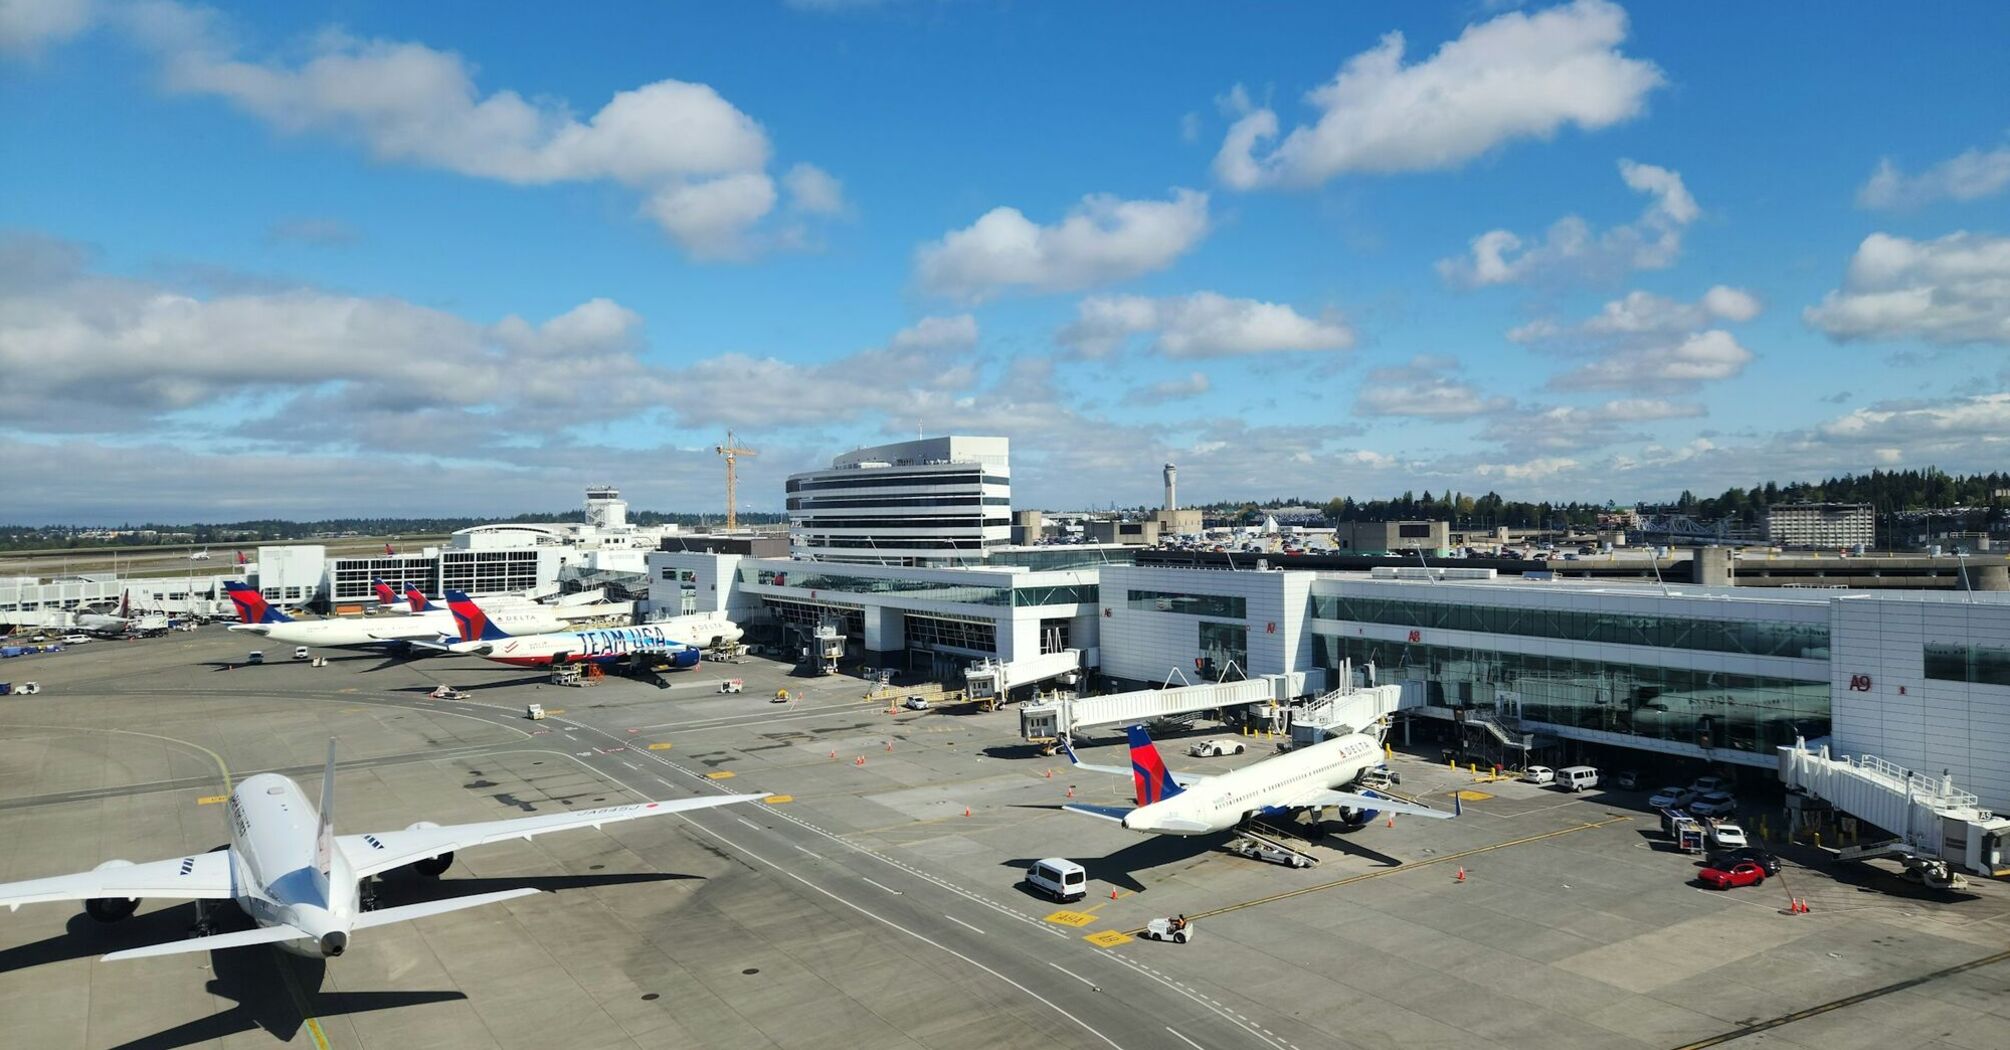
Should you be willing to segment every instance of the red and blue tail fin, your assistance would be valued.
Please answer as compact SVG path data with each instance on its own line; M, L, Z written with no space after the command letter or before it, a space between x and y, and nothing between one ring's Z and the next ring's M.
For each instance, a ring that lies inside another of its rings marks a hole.
M1127 728L1137 805L1142 806L1166 800L1180 794L1182 790L1165 765L1161 756L1143 726L1134 725Z
M405 592L411 611L415 613L435 611L437 607L433 605L423 592L417 586L407 585Z
M397 593L381 578L373 578L372 585L381 605L392 606L396 604L398 599Z
M448 604L462 641L489 641L510 638L509 634L492 623L481 608L462 592L449 589L446 593Z
M238 610L242 622L246 624L258 624L291 622L291 618L269 604L258 590L244 583L227 582L223 585L229 597Z

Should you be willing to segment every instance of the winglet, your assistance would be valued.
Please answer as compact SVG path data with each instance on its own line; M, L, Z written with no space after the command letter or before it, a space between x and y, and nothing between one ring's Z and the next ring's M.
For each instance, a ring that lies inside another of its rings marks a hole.
M315 865L318 872L325 877L331 874L332 859L335 846L334 838L332 812L336 765L336 739L331 737L328 744L328 751L320 798L320 820L316 837Z
M1454 819L1462 814L1462 792L1455 790L1453 794L1454 804Z

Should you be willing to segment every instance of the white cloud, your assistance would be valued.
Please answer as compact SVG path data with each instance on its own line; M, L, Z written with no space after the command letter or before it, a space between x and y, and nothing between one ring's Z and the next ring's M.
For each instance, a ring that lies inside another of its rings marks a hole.
M1759 300L1746 290L1717 285L1691 304L1640 291L1606 302L1598 314L1568 326L1553 318L1540 318L1508 331L1510 340L1590 360L1552 379L1549 385L1560 389L1607 389L1655 392L1689 391L1701 383L1735 377L1754 357L1718 324L1747 322L1762 312Z
M1635 428L1652 422L1700 417L1706 414L1702 405L1656 399L1635 398L1608 401L1594 406L1528 406L1494 417L1481 436L1511 449L1569 452L1603 447L1644 438Z
M1469 383L1456 377L1457 363L1446 359L1421 356L1402 366L1377 369L1369 373L1357 396L1355 411L1360 415L1413 417L1443 420L1456 420L1505 411L1513 407L1512 399L1502 396L1488 396Z
M90 0L0 0L0 54L31 58L39 54L43 47L62 43L78 35L91 26L96 16L96 4Z
M1970 201L1994 195L2010 186L2010 144L1987 151L1971 149L1937 164L1916 175L1906 175L1888 158L1883 159L1874 173L1858 191L1858 206L1870 209L1899 209L1915 207L1941 200Z
M773 148L762 126L706 84L666 79L616 93L593 115L581 121L562 99L528 98L508 88L482 94L472 65L459 55L414 42L356 38L332 29L317 33L298 62L248 60L234 55L212 11L161 1L122 10L120 25L160 55L163 82L169 91L219 98L286 134L328 134L359 143L381 161L412 164L519 186L607 180L637 190L664 231L699 257L738 257L754 249L750 229L773 210L776 194L767 168ZM799 165L786 176L800 211L822 215L836 197L837 181L813 166Z
M1204 372L1194 371L1183 377L1177 377L1161 381L1133 391L1127 399L1134 403L1153 404L1203 395L1210 391L1212 383Z
M1214 162L1216 177L1237 190L1273 185L1313 186L1346 172L1386 173L1450 169L1516 139L1551 139L1567 124L1592 132L1640 115L1648 93L1665 82L1654 63L1627 57L1617 50L1627 35L1626 12L1602 0L1580 0L1530 15L1515 11L1469 27L1427 59L1406 66L1403 34L1387 33L1376 47L1347 59L1332 82L1308 93L1305 100L1320 112L1316 122L1294 128L1266 155L1258 151L1280 134L1275 111L1251 108L1242 94L1244 115L1232 125Z
M814 215L840 215L848 210L841 182L824 170L808 163L797 163L790 168L783 178L783 184L789 194L792 210Z
M920 286L929 293L974 302L1014 289L1038 292L1074 291L1161 270L1198 245L1209 231L1207 194L1177 188L1168 201L1124 200L1108 195L1088 195L1056 225L1036 225L1015 208L1001 207L989 211L969 227L950 232L916 251L916 273Z
M1141 296L1096 296L1078 303L1078 319L1056 334L1057 341L1089 357L1102 357L1119 350L1135 335L1154 335L1151 346L1157 353L1174 358L1230 357L1282 352L1332 351L1349 349L1356 337L1344 319L1332 313L1317 319L1302 315L1288 305L1224 296L1208 290L1187 295L1155 299Z
M1806 322L1838 341L1915 339L1942 345L1985 343L2010 346L2010 238L1961 232L1926 242L1877 232L1863 240L1849 263L1842 288L1826 294L1820 304L1803 311Z
M1538 457L1526 461L1507 463L1480 463L1472 468L1473 473L1482 478L1515 481L1540 481L1579 470L1582 465L1578 460L1567 457Z
M2010 442L2010 393L1994 393L1929 402L1881 405L1858 409L1819 426L1816 431L1825 439L1880 448L1897 447L1927 456L1979 442L2000 451Z
M687 363L678 370L676 386L664 396L682 424L775 428L818 426L881 417L900 424L943 413L956 397L970 392L978 380L974 351L979 336L977 321L968 315L926 318L896 333L885 346L866 349L819 365L730 354Z
M1445 280L1457 286L1475 287L1553 278L1612 279L1628 271L1667 268L1679 257L1684 229L1699 216L1699 208L1676 171L1623 159L1619 163L1620 176L1629 188L1653 198L1637 220L1596 233L1581 216L1568 215L1554 223L1538 241L1529 242L1505 228L1488 231L1471 240L1467 257L1440 259L1436 269Z
M1562 389L1678 390L1690 389L1701 383L1736 377L1754 357L1727 332L1714 330L1688 335L1672 345L1617 352L1555 377L1550 385Z

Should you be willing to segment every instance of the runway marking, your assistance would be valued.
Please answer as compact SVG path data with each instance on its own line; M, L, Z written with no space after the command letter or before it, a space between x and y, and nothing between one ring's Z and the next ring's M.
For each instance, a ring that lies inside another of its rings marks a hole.
M679 815L685 822L794 880L840 904L919 941L953 956L993 976L1053 1010L1110 1047L1122 1050L1121 1046L1106 1035L1063 1007L997 970L940 942L884 917L806 879L757 854L748 851L684 815Z
M1102 948L1112 948L1135 940L1131 935L1117 930L1104 930L1084 937L1088 942Z
M1058 971L1071 977L1094 990L1100 991L1100 988L1094 982L1052 962L1048 962L1048 965Z
M819 860L824 859L819 855L799 845L794 845L794 848L807 855Z
M1675 1050L1702 1050L1887 995L1912 988L1934 980L2010 960L2010 949L1961 964L1808 1008L1680 1046Z
M1170 1026L1166 1026L1165 1030L1196 1050L1204 1050L1202 1046Z
M945 914L944 918L981 935L985 935L985 931L969 923L965 922L950 915Z
M1492 851L1631 821L1633 816L1627 815L1523 837L1490 845L1432 857L1391 868L1384 868L1357 874L1330 882L1300 888L1248 901L1190 914L1195 919L1220 915L1368 880L1444 864Z
M1463 789L1454 793L1461 801L1485 801L1496 797L1486 792L1469 789Z
M898 895L902 895L902 892L894 889L869 878L859 876L862 880L891 894Z
M713 780L722 780L734 778L735 774L732 770L718 770L703 775L706 779Z
M755 830L762 830L760 826L744 819L745 818L735 818L739 822L748 827Z
M1045 922L1078 928L1087 926L1096 921L1096 916L1087 913L1067 910L1060 910L1043 917Z
M651 751L658 751L671 749L673 745L669 742L656 742L647 745L647 749Z
M197 798L197 805L209 805L218 804L228 801L229 795L214 795Z
M794 796L785 794L775 795L771 794L763 800L766 804L772 805L791 802L794 801Z

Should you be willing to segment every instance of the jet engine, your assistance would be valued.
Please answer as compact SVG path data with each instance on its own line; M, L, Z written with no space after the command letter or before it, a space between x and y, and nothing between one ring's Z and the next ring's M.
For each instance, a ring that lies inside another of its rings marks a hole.
M411 867L416 874L427 877L437 877L446 871L452 863L453 853L449 851L434 857L414 862ZM406 830L413 831L437 828L439 824L429 821L422 821L410 825Z
M109 898L93 898L85 900L85 912L95 920L107 923L122 920L134 914L141 902L138 898L113 897ZM99 871L132 866L132 862L124 860L109 860L93 869Z

